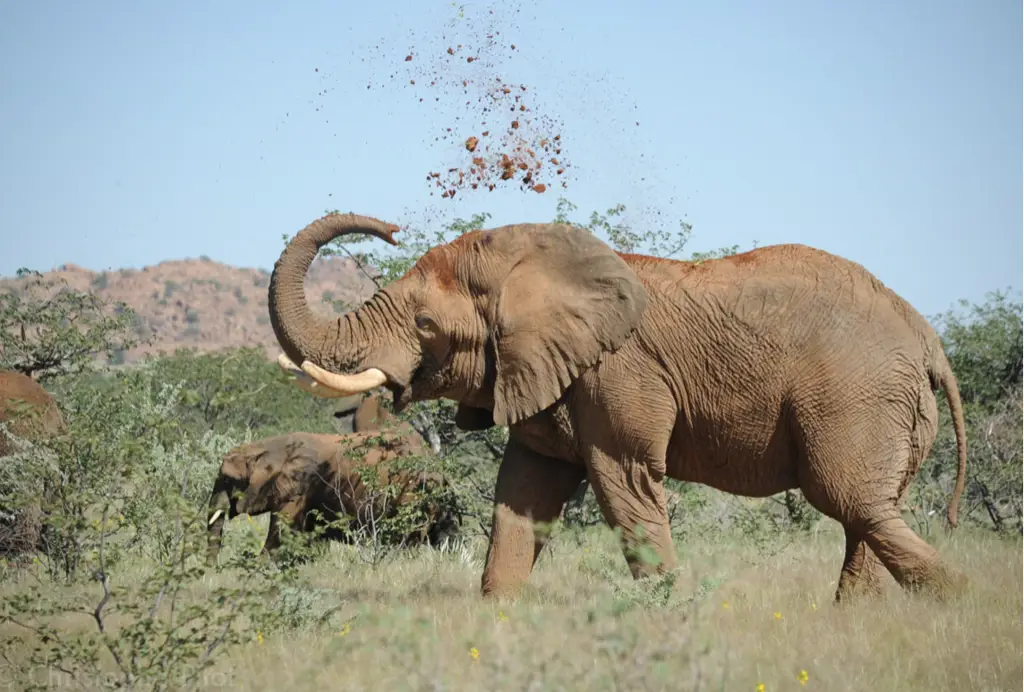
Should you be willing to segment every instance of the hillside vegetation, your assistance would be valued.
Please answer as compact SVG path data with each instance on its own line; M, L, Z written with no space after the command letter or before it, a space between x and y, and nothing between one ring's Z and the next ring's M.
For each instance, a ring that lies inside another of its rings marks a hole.
M132 348L114 350L109 361L114 364L136 362L145 355L169 354L180 348L192 348L204 352L243 347L262 348L268 357L276 357L277 347L267 313L267 292L270 276L267 270L234 267L206 258L165 261L150 267L97 272L71 264L63 265L54 271L0 279L0 294L13 292L24 295L70 290L93 294L113 311L120 303L132 311L131 334L137 342ZM327 313L345 311L348 306L355 307L371 295L375 287L370 275L361 271L353 260L346 257L324 257L314 262L305 282L310 303Z
M295 388L266 356L277 354L266 314L266 274L202 262L168 263L96 284L96 275L65 268L63 290L30 273L0 288L0 368L30 372L57 397L68 431L45 443L20 442L15 453L0 462L0 519L41 506L48 526L39 551L7 554L0 566L0 677L15 689L343 689L832 690L1018 690L1022 676L1022 307L1020 298L998 292L935 317L960 384L969 426L968 481L957 530L950 535L941 526L956 469L954 438L942 396L940 436L908 495L905 513L912 526L971 579L967 595L945 603L905 595L890 578L887 598L838 607L831 602L843 554L843 532L794 492L757 500L727 495L699 485L668 482L679 570L660 579L635 583L587 488L570 502L521 599L503 603L480 600L479 583L491 515L490 499L507 432L501 428L467 434L454 428L452 402L420 402L402 413L441 453L419 459L453 478L458 507L468 519L459 537L439 550L397 546L370 532L346 546L289 534L276 560L258 558L268 517L229 521L219 567L204 566L207 500L224 452L242 442L292 431L331 432L335 402L315 399ZM438 237L412 230L396 253L326 260L306 286L311 300L361 301L373 288L400 276L426 248L487 222L484 215L458 221ZM619 206L579 224L602 232L616 247L680 258L691 230L643 235L618 222ZM210 341L170 338L195 307ZM146 310L147 330L157 324L163 351L145 345L137 305ZM229 304L246 316L226 327ZM196 267L217 268L218 287ZM575 209L563 202L558 219L566 221ZM190 283L172 265L196 270ZM180 287L162 296L171 275Z

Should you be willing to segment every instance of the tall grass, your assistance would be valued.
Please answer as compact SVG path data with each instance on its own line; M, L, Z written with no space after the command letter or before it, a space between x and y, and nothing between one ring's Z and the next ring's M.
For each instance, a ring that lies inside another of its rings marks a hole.
M1019 690L1022 682L1022 543L974 530L935 539L943 556L967 572L972 584L964 597L945 603L903 593L891 579L885 598L838 606L832 600L843 552L842 530L825 521L812 533L767 544L734 537L680 544L680 567L673 579L633 583L611 533L603 529L561 530L546 549L521 597L513 602L484 601L478 594L485 544L478 540L450 545L441 551L426 548L404 551L375 566L352 547L333 543L316 559L301 566L294 586L280 590L275 606L290 624L264 633L252 625L248 642L225 653L200 676L199 689L275 690L698 690L865 690ZM241 576L236 569L207 574L193 589L204 590L230 585ZM241 519L229 526L225 550L260 527ZM90 627L88 615L63 618L63 628ZM34 671L58 687L72 682L54 671ZM19 588L17 580L4 585L5 592Z

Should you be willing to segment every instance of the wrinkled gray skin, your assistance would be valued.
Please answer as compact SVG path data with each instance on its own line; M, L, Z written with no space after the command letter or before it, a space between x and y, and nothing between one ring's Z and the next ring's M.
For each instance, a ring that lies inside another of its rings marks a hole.
M242 514L253 516L273 512L263 553L273 552L280 544L280 523L282 519L299 531L312 531L314 509L329 517L338 512L358 517L364 515L369 507L365 487L357 471L361 467L376 467L381 482L398 488L396 505L415 500L412 491L417 487L433 488L448 486L448 481L441 474L393 472L387 468L387 463L401 456L429 453L417 433L405 427L385 409L377 397L369 397L356 408L344 407L340 413L352 417L354 432L341 435L295 433L271 437L235 447L225 455L209 500L207 565L215 565L220 549L225 521ZM428 542L433 546L458 529L461 519L443 508L430 507L431 522L417 533L406 538L406 542ZM373 506L374 517L385 515L385 507ZM328 531L326 538L345 539L335 531ZM384 443L379 447L372 441L381 436Z
M922 316L857 263L802 245L768 246L727 258L694 263L617 253L586 230L558 224L525 224L471 232L426 253L402 278L379 291L359 309L335 319L314 314L304 297L303 278L319 247L346 233L366 233L392 243L396 227L365 216L334 214L313 222L290 242L275 265L269 292L269 311L274 331L300 387L322 396L345 396L380 384L391 390L397 412L412 401L445 398L459 402L456 424L466 430L508 425L509 439L495 489L494 524L482 580L483 594L514 594L526 580L544 543L534 523L554 521L582 480L587 477L609 525L622 529L627 561L635 578L673 568L676 562L666 511L664 477L702 483L733 494L762 497L798 487L814 507L843 524L847 546L835 599L879 591L886 570L904 587L944 594L959 591L967 581L910 528L899 511L902 496L933 445L939 423L935 389L944 389L957 436L959 463L948 519L955 527L966 462L966 438L957 384L936 333ZM661 562L653 568L629 548L642 540L654 548Z

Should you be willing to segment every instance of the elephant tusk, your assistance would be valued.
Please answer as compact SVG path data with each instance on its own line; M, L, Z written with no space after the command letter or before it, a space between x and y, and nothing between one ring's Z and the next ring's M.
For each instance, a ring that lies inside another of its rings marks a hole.
M302 371L321 385L335 392L332 396L350 396L368 391L387 383L387 377L382 371L376 368L370 368L359 373L350 375L331 373L308 361L304 361L302 365Z
M278 356L277 361L279 366L285 373L290 375L295 378L295 384L304 391L318 397L325 398L342 398L351 395L349 394L329 387L313 378L297 366L283 353Z
M219 517L224 514L223 510L217 509L209 519L208 525L212 526Z

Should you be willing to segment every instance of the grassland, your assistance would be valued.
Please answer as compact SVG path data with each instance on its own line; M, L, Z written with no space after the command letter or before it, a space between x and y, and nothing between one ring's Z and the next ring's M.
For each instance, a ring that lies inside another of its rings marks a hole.
M640 586L631 580L612 536L603 530L561 531L548 546L521 598L514 602L487 602L478 597L478 585L486 545L478 540L444 550L411 550L373 567L352 547L333 544L318 559L299 568L303 591L285 607L293 609L297 626L273 632L252 632L251 642L226 651L202 676L199 689L266 690L760 690L923 690L1020 690L1022 679L1022 547L1020 541L1000 539L976 530L933 539L944 556L969 574L971 590L959 600L944 603L905 594L891 581L886 599L839 606L831 602L844 546L839 528L826 520L814 534L761 541L719 537L678 545L681 566L674 580ZM208 588L239 578L229 569L205 576L196 588ZM55 688L73 688L71 680L51 671L37 671ZM63 617L62 628L89 628L88 614ZM233 522L232 532L251 530L244 522ZM12 580L4 588L17 591L19 580Z

